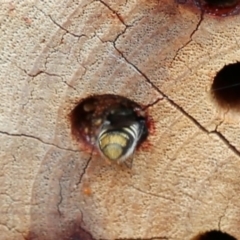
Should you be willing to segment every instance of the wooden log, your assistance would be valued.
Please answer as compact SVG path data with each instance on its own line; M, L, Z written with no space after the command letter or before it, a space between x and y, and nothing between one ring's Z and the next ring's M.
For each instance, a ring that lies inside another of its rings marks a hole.
M222 18L204 14L196 7L167 0L141 0L135 1L117 0L104 0L56 1L5 1L0 9L1 37L0 74L1 78L0 131L1 144L0 179L0 202L1 206L0 225L0 240L39 239L173 239L177 240L190 239L201 231L220 229L240 239L239 196L240 188L239 182L240 162L239 113L230 109L221 109L211 97L210 88L216 73L225 65L239 61L240 19L238 15ZM150 133L146 143L134 154L133 168L107 164L96 155L84 151L72 137L68 115L79 100L93 94L104 94L108 93L121 95L148 107L148 113L153 120L154 129Z

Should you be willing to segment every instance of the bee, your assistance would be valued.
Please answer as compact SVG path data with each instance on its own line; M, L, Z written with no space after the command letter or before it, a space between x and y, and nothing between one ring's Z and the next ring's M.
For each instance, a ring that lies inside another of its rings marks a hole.
M145 120L141 117L137 116L133 109L124 107L120 108L111 110L102 126L97 139L97 147L101 155L107 160L111 162L113 161L119 163L125 162L127 160L132 156L135 151L136 147L146 138L147 134L147 129Z
M151 129L151 121L150 121L145 107L143 107L132 101L124 97L111 94L106 94L104 95L93 95L79 101L70 114L71 128L72 134L79 144L81 148L92 153L97 152L101 157L109 162L123 163L129 167L132 162L132 157L136 149L148 137L148 129Z

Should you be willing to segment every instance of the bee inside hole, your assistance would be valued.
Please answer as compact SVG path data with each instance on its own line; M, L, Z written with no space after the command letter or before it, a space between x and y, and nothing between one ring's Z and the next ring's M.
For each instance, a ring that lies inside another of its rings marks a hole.
M240 63L234 63L225 66L217 73L214 79L213 83L211 87L211 92L213 96L219 105L223 107L232 108L239 108L240 106Z
M198 234L198 235L191 239L192 240L237 240L236 238L232 236L227 233L217 230L214 230L210 231L206 231L208 232Z
M147 137L148 136L147 115L141 106L134 102L124 97L108 94L104 95L96 95L88 97L80 101L72 111L70 114L71 126L71 130L73 135L78 142L86 148L94 147L97 153L104 159L109 162L125 163L130 167L134 152Z

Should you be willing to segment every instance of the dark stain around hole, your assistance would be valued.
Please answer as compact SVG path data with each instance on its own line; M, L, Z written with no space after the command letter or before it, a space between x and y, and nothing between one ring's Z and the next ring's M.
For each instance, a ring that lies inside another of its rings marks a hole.
M239 14L240 10L240 0L184 0L177 0L177 3L182 4L192 4L196 6L204 13L216 16L224 17L234 15Z
M122 96L110 94L103 95L96 95L90 96L79 101L71 112L70 114L71 130L73 136L77 141L82 149L88 151L93 150L107 160L121 162L125 161L130 156L131 156L135 148L139 147L143 141L145 141L148 135L148 130L150 122L145 108L135 102Z
M213 83L211 87L211 92L214 97L220 106L225 107L235 108L239 108L240 106L240 63L234 63L225 66L217 73L214 79Z
M236 238L228 234L228 233L217 230L211 230L213 231L208 231L204 233L201 233L193 238L192 240L237 240Z

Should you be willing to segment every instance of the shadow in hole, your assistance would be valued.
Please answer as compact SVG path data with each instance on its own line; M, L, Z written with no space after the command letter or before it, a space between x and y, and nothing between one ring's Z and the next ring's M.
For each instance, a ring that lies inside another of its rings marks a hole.
M201 233L193 238L192 240L237 240L236 238L232 236L227 233L217 230L211 230L213 231L208 231L204 233Z
M240 63L235 63L224 66L220 71L219 70L215 77L211 88L212 93L214 97L220 106L225 107L235 108L239 108L240 104L240 81L239 77L240 71Z

